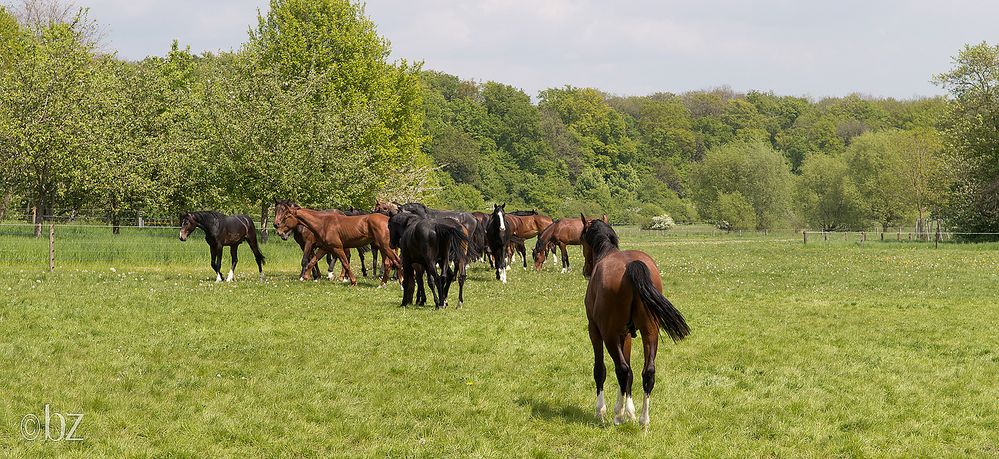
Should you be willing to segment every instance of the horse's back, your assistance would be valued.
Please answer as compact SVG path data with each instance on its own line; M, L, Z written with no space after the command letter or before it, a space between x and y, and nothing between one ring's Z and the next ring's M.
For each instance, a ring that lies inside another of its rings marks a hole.
M633 250L612 253L600 260L595 266L587 288L586 299L587 314L593 319L606 322L614 316L618 319L611 321L616 329L622 319L626 324L628 315L623 312L630 311L637 298L635 287L626 276L627 266L635 260L644 263L649 269L651 280L658 290L662 291L661 278L655 261L645 252Z

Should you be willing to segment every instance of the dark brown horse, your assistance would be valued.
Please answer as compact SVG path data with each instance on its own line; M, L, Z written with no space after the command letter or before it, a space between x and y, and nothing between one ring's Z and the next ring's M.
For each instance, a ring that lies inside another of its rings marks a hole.
M388 217L377 213L353 216L311 210L292 203L287 206L280 219L276 217L274 225L279 234L288 234L298 225L303 224L316 235L319 248L303 270L301 279L307 279L314 264L328 252L334 253L344 266L351 284L356 286L356 279L351 269L345 253L346 249L372 244L381 254L383 259L382 288L387 282L391 269L400 267L399 258L389 246Z
M554 255L556 248L561 249L561 272L565 273L571 270L567 250L567 245L580 245L583 225L579 219L573 218L564 218L555 221L550 225L539 235L532 253L535 269L540 271L547 258L547 252L551 251ZM602 220L607 223L607 216L603 215Z
M640 425L648 428L650 395L655 383L655 363L660 327L677 343L691 332L682 315L662 293L662 282L658 268L650 256L640 251L620 251L617 235L608 224L600 220L588 221L582 214L579 219L583 226L582 243L585 264L582 272L588 280L585 304L594 356L594 377L597 392L596 411L597 417L602 420L606 410L603 389L606 372L603 357L604 346L612 358L620 388L619 397L614 409L614 424L635 420L635 410L631 395L633 375L630 363L632 338L636 336L636 330L641 332L644 355L642 378L644 397Z
M256 230L251 218L246 215L227 216L221 213L213 211L198 211L181 214L179 239L185 242L194 230L199 228L204 231L206 241L210 247L212 268L217 274L216 281L223 281L220 273L223 247L230 246L231 260L231 269L225 281L234 281L234 270L237 264L237 248L245 240L254 254L258 267L260 279L263 280L262 266L265 260L258 246L256 236Z

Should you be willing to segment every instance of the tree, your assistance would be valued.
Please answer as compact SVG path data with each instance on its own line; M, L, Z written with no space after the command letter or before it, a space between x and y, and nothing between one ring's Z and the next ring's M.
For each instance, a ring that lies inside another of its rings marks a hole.
M846 162L841 156L817 153L807 157L802 166L802 171L795 194L802 221L811 227L827 231L862 228L863 224L863 202L860 194L850 177Z
M999 47L982 42L976 45L966 45L954 59L954 69L935 77L935 82L949 91L952 97L951 109L946 130L947 143L954 154L961 179L957 183L951 206L948 211L956 228L966 232L999 232Z
M790 202L792 182L789 166L783 156L774 150L764 141L734 143L711 150L706 154L703 162L692 168L689 178L689 186L692 196L703 216L721 221L719 195L738 193L751 204L756 215L755 222L758 229L776 228L788 223L791 209Z

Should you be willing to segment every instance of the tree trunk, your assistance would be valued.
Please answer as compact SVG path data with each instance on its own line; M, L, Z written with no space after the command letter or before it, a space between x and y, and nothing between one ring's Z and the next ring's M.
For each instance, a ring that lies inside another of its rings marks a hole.
M260 239L261 243L266 243L268 236L267 222L269 214L269 205L265 202L262 204L261 211Z

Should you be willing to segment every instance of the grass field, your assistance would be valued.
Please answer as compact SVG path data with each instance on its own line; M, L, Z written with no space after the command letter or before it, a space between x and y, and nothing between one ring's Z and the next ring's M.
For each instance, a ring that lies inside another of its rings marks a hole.
M481 264L471 270L464 309L400 308L398 288L379 289L367 278L356 289L334 282L298 282L296 245L273 240L262 247L268 258L266 282L257 282L251 254L244 246L236 284L216 284L200 234L181 244L172 230L156 236L132 230L113 239L107 230L58 230L57 271L47 273L47 242L18 234L0 234L0 452L17 457L50 454L76 456L263 457L267 456L662 457L998 456L999 452L999 245L876 243L829 242L803 245L794 234L738 237L714 235L679 237L622 230L623 247L647 250L660 264L669 297L685 315L693 333L685 342L660 348L650 427L600 425L593 416L592 360L582 303L585 286L578 247L573 249L574 272L561 276L551 264L542 273L511 271L511 283L501 286ZM56 412L85 414L77 433L83 442L26 441L18 428L25 414L40 414L47 403ZM618 386L610 375L608 393Z

